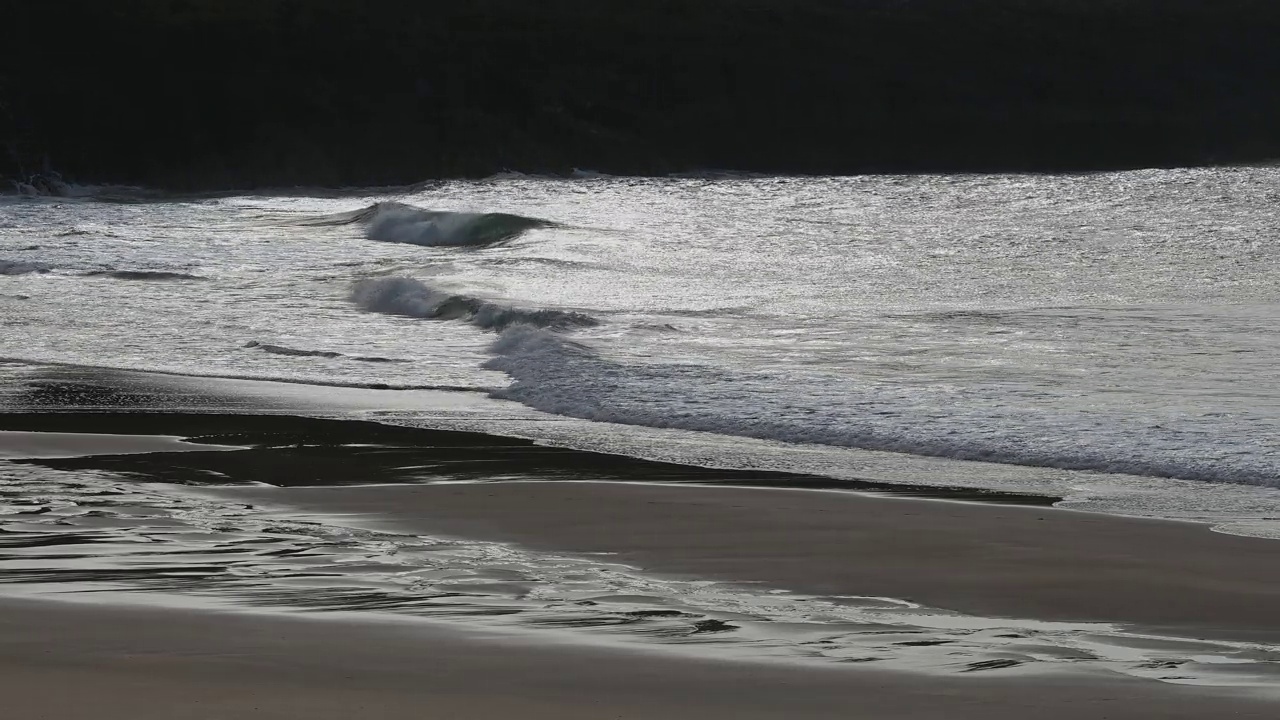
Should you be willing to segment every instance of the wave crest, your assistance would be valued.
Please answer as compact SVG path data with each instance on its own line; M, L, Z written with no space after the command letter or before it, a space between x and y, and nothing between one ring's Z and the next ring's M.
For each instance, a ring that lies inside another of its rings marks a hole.
M325 216L304 222L305 225L333 226L364 224L366 238L375 241L430 246L480 246L509 241L529 230L554 226L550 221L506 213L474 213L429 210L397 202L380 202L362 209Z
M536 309L518 308L432 288L414 279L401 277L368 278L356 283L351 294L351 300L364 309L369 311L427 319L459 320L487 330L501 330L514 325L528 325L544 328L559 328L586 327L598 324L594 318L581 313L551 309Z

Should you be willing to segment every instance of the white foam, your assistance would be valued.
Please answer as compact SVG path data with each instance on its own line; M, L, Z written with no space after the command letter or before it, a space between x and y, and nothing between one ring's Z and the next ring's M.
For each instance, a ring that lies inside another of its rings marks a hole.
M930 411L934 403L918 406L896 388L880 389L868 384L862 397L806 399L801 388L771 376L739 374L697 365L668 363L626 364L601 357L559 333L517 325L504 331L489 349L495 355L484 367L507 373L514 382L496 395L545 412L602 422L697 431L793 443L816 444L983 462L1166 478L1280 487L1280 469L1269 455L1244 455L1226 450L1212 457L1201 447L1188 452L1184 439L1167 431L1128 435L1107 427L1097 431L1084 425L1087 419L1031 413L992 419L957 407L949 416Z
M114 193L128 193L132 191L146 192L139 188L132 186L106 185L88 185L68 182L57 172L49 170L42 173L30 174L21 179L10 180L10 186L17 195L30 198L91 198Z

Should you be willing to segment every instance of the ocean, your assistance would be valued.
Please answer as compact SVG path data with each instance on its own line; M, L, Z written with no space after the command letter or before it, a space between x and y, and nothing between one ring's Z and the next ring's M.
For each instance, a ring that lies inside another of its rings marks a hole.
M497 177L392 190L169 198L117 189L81 189L79 198L5 197L0 232L0 352L10 370L53 364L460 393L457 417L397 415L398 422L514 433L555 443L663 459L813 472L840 477L1041 492L1093 509L1177 517L1220 517L1238 531L1274 532L1262 518L1280 513L1274 486L1280 485L1280 375L1276 329L1280 168L1222 168L1065 175L942 175L833 178L720 176L659 179ZM475 395L506 401L476 412Z

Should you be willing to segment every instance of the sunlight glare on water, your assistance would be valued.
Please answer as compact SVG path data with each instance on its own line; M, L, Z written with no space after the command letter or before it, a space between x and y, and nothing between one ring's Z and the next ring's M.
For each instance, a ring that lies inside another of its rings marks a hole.
M434 184L396 195L265 195L145 202L7 199L3 201L0 355L9 359L356 385L475 388L557 416L750 438L1001 463L1044 475L1059 470L1126 473L1191 481L1274 487L1279 479L1280 364L1276 364L1278 169L1225 168L1070 175L695 179L502 179ZM378 296L352 301L352 288L363 280ZM510 315L508 308L563 312Z

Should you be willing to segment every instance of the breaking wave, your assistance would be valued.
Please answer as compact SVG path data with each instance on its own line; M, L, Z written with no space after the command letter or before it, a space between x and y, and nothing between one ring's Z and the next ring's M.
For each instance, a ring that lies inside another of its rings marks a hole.
M254 348L270 354L298 357L319 357L329 359L343 358L360 362L383 363L399 363L412 362L408 360L375 356L353 356L338 352L332 351L309 350L292 348L285 346L263 343L255 340L245 344L243 348Z
M158 191L148 190L134 186L114 185L87 185L68 182L58 173L50 169L41 173L28 174L18 178L10 178L7 183L3 183L4 178L0 178L0 196L13 195L24 198L45 198L109 200L114 196L128 197L137 196L149 197L159 195Z
M414 279L401 277L382 277L359 281L352 290L351 300L364 309L369 311L427 319L460 320L485 330L500 330L516 325L527 325L543 328L564 329L593 326L599 323L593 318L581 313L551 309L536 309L518 308L468 296L431 288Z
M365 208L304 221L305 225L333 226L355 224L364 224L366 238L375 241L430 246L483 246L511 240L529 230L553 226L550 221L505 213L479 213L434 211L396 202L380 202Z
M1189 480L1280 487L1280 457L1274 454L1210 453L1191 439L1170 431L1116 425L1101 427L1088 418L1035 414L993 416L959 404L945 415L917 406L894 389L869 386L861 396L808 395L783 378L761 373L729 372L695 364L620 362L602 357L566 336L521 324L503 331L488 349L493 355L484 367L506 373L513 382L492 395L517 402L544 412L600 422L695 431L792 443L824 445L972 461Z
M31 197L74 197L87 193L87 188L66 182L58 172L47 170L43 172L27 174L20 178L8 180L12 191L20 195Z

